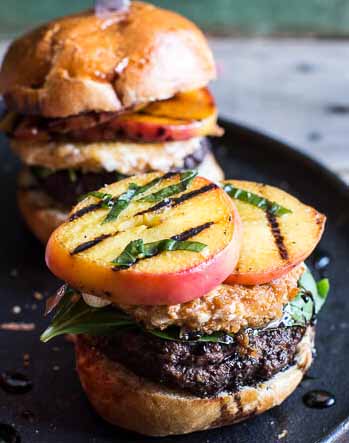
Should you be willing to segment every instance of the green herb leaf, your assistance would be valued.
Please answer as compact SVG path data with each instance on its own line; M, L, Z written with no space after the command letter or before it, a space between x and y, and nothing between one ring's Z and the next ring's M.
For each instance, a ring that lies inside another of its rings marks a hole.
M102 200L102 207L106 209L111 208L111 207L113 203L113 196L110 194L97 191L93 191L79 197L78 201L80 202L89 197L94 197L100 200Z
M135 197L144 193L161 182L161 181L169 175L167 174L156 178L142 186L132 183L128 187L127 191L126 191L116 198L110 194L106 194L98 191L94 191L84 195L78 200L80 201L90 196L103 200L103 205L101 206L105 209L109 209L109 212L102 223L107 223L116 220L122 211L124 211ZM167 187L155 193L140 199L137 201L146 201L147 197L158 195L163 191L169 195L185 190L188 185L198 173L190 170L181 174L181 180L179 184Z
M329 283L328 279L324 279L316 283L309 269L307 267L306 270L299 281L300 291L294 300L286 305L284 311L284 315L282 322L287 326L291 326L298 325L303 326L311 322L321 309L325 302L329 292Z
M142 186L138 186L137 184L133 183L130 184L127 191L119 196L117 199L113 199L113 203L111 207L110 211L107 216L102 223L107 223L116 219L124 209L128 208L127 207L134 198L135 197L147 191L152 187L156 185L161 182L166 175L164 176L158 177L149 182Z
M146 243L140 238L129 243L118 257L112 261L115 269L126 269L135 264L138 260L155 256L164 251L174 251L179 250L196 252L200 252L208 246L205 244L193 241L180 241L172 239L166 239L150 243Z
M71 168L68 169L69 180L73 183L75 183L77 180L77 174L75 170Z
M222 332L215 332L209 335L197 333L192 336L187 336L185 332L180 328L175 326L171 326L162 331L153 329L146 331L150 334L155 336L166 340L177 341L196 341L203 342L220 343L227 344L232 343L236 340L233 335Z
M44 179L48 177L56 172L56 170L44 167L38 166L32 166L31 169L32 174L39 179Z
M117 171L115 171L115 180L118 181L122 180L129 177L129 176L124 174Z
M117 199L113 200L110 211L102 223L107 223L116 219L125 208L129 205L130 201L134 198L137 193L140 187L133 183L131 183L127 191L119 196Z
M57 336L68 333L75 334L86 333L90 335L107 335L116 331L121 328L136 326L135 322L127 315L117 310L115 307L93 308L86 304L79 294L70 288L66 292L59 304L57 312L52 321L50 326L46 329L40 337L41 341L46 342Z
M276 216L281 216L285 214L292 213L292 211L282 206L263 197L253 193L252 192L237 188L230 184L224 184L223 187L224 191L232 198L248 203L261 209L267 211Z
M189 170L180 174L180 179L179 183L168 186L156 192L139 199L139 201L148 202L158 202L173 195L177 194L181 192L185 191L190 184L197 175L199 173L195 170Z
M319 311L327 299L328 294L330 290L330 286L329 279L325 278L317 282L317 289L319 297L322 300L318 300Z
M46 342L57 336L69 333L78 334L82 333L90 335L111 335L129 328L142 329L141 325L136 322L132 317L113 306L108 306L100 308L93 308L86 304L80 294L66 286L64 294L57 306L57 310L51 324L41 336L41 340ZM317 285L308 268L299 281L300 290L298 296L285 306L283 318L268 325L266 329L271 329L282 325L286 327L297 326L305 326L310 323L323 306L329 291L329 283L327 279L320 280ZM185 341L196 341L228 344L234 342L234 335L221 332L216 332L210 335L199 333L187 333L178 327L172 326L162 331L158 330L145 330L145 332L166 340Z

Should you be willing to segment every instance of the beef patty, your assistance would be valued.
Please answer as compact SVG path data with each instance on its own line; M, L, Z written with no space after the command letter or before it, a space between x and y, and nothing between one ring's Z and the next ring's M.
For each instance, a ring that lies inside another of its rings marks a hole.
M125 175L120 174L116 171L112 172L103 171L99 172L82 172L78 170L60 170L47 174L41 174L39 168L32 167L32 171L43 190L56 201L67 207L71 207L72 205L76 204L80 196L126 177ZM183 168L173 168L172 170L176 172L182 169L194 169L200 165L210 150L210 143L207 138L203 138L198 149L183 159ZM143 171L146 172L154 172L152 171Z
M90 343L112 360L119 362L138 375L173 388L202 397L213 396L222 391L236 391L242 386L250 386L270 378L275 374L293 364L297 346L306 331L304 327L292 327L261 331L251 330L237 336L233 343L229 344L220 343L173 341L165 340L143 332L134 330L121 333L113 337L86 338Z

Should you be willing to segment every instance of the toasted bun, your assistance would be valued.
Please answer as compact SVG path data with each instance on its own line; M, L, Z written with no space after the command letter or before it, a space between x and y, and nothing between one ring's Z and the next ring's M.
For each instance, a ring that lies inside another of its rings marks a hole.
M279 373L266 382L261 383L254 387L243 387L236 393L231 394L225 393L215 397L205 399L177 392L148 381L137 376L118 363L113 362L95 349L90 347L82 338L77 338L75 349L78 373L83 387L91 403L98 413L108 422L145 435L160 436L188 433L232 424L261 413L283 402L296 388L312 361L312 353L314 338L314 330L310 326L298 347L295 365L284 371Z
M42 243L46 244L52 232L63 222L67 219L69 211L61 207L43 191L32 187L37 185L30 173L28 169L24 169L19 173L17 196L18 206L24 220L29 228L33 233ZM224 174L217 162L213 154L210 152L206 155L204 160L198 168L199 174L213 181L218 182L224 179Z
M28 170L25 169L20 172L18 180L17 199L18 206L22 216L28 227L39 240L45 244L48 240L51 234L61 223L65 221L68 215L68 211L61 208L44 192L35 188L36 184Z
M142 2L133 1L128 12L114 12L102 17L96 16L93 10L55 20L36 29L12 43L5 57L0 75L0 91L4 96L9 108L25 114L35 113L47 117L63 117L88 111L119 111L140 103L169 98L178 92L202 87L215 77L215 69L212 54L202 33L192 22L177 14Z
M22 216L27 225L34 235L44 244L46 244L51 234L59 225L65 221L68 215L68 211L65 211L59 208L51 207L46 207L36 203L40 201L39 196L34 196L33 193L19 190L17 194L17 203Z

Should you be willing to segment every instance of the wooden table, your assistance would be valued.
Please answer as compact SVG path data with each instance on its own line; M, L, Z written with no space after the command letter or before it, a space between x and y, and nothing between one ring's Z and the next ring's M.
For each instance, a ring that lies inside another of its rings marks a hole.
M212 38L211 43L218 64L219 78L212 86L222 115L274 136L289 143L313 156L338 173L349 183L349 91L349 46L347 41L308 39L266 39ZM5 44L0 45L0 56Z

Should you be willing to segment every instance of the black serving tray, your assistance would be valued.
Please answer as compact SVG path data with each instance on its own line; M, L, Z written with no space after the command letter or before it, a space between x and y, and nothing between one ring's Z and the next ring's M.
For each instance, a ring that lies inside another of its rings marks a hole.
M241 424L220 429L183 436L158 439L144 437L115 428L101 420L88 404L76 376L72 346L63 337L43 345L39 340L39 334L48 321L42 318L43 303L33 297L34 290L47 295L59 284L45 267L43 248L26 229L20 219L15 202L15 175L19 165L9 152L5 138L0 138L0 199L1 203L0 290L1 302L0 323L12 321L34 322L37 328L31 332L14 332L0 331L0 371L17 369L32 379L34 386L29 393L21 395L8 394L0 390L0 422L14 425L24 443L104 443L108 442L215 443L271 443L281 441L285 443L349 442L349 293L347 287L349 272L349 191L345 184L323 166L292 148L257 132L222 120L226 132L224 138L215 142L215 152L228 177L259 181L280 186L328 215L327 229L320 246L332 256L330 268L331 290L329 300L319 318L317 341L318 356L309 373L311 377L304 380L296 392L281 406ZM309 409L302 403L302 396L310 389L325 389L336 395L337 403L333 408L322 410ZM23 356L26 352L30 356L29 367L23 368ZM22 309L21 314L14 314L11 309L18 304Z

